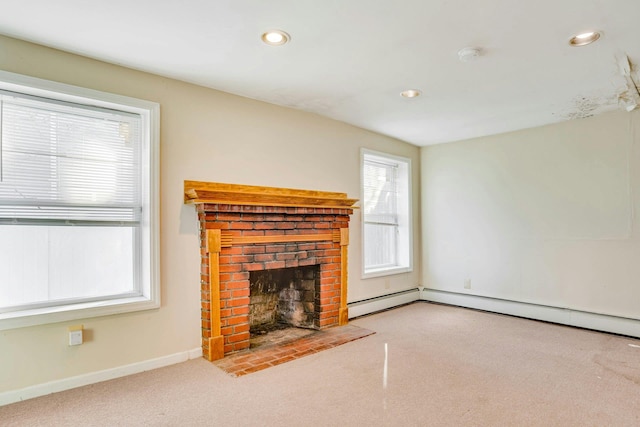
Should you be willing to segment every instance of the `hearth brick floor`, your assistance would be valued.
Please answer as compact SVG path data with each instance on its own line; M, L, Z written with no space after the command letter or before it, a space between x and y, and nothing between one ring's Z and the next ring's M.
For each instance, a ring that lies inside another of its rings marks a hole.
M376 332L352 325L346 325L317 331L304 330L304 335L295 329L280 331L274 343L263 343L256 347L231 354L219 360L212 362L218 367L235 377L255 372L325 350L374 334Z

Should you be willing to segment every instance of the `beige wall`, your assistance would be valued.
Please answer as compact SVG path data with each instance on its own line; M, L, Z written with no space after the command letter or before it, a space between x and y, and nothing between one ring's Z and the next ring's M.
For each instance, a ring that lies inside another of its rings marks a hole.
M161 250L162 306L159 310L81 320L89 332L89 341L78 347L67 347L67 323L0 331L0 392L143 361L194 349L200 346L199 293L199 258L196 217L193 208L182 204L182 186L185 179L337 191L359 198L359 158L362 147L412 158L414 180L415 272L384 279L361 280L360 211L352 216L349 273L349 301L355 301L418 286L420 280L419 185L419 148L408 144L332 120L108 64L0 36L0 69L79 86L155 101L161 105Z
M431 289L512 300L603 314L639 319L638 302L640 298L640 220L636 214L640 209L640 110L632 113L616 112L590 118L500 135L422 148L422 205L424 285ZM464 289L465 281L470 281L471 289Z

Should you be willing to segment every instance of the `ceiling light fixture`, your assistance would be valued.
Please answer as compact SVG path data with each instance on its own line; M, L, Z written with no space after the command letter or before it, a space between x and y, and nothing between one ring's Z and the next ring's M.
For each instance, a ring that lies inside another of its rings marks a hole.
M581 33L574 36L569 40L569 44L574 47L584 46L592 43L599 39L602 33L595 31L590 31L588 32Z
M262 34L261 38L264 43L271 46L278 46L283 45L290 41L290 36L285 32L281 30L270 30Z
M399 94L403 97L408 98L413 98L417 97L421 95L421 93L419 90L415 89L410 89L408 90L403 91Z
M463 62L469 62L475 60L483 54L482 49L477 47L465 47L458 51L459 60Z

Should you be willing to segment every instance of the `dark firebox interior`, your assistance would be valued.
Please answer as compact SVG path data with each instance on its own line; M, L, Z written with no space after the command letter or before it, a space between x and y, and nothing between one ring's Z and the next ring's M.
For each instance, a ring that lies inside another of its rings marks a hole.
M260 335L275 330L293 327L317 329L318 317L316 311L320 272L320 265L267 270L250 272L250 311L249 318L251 335Z

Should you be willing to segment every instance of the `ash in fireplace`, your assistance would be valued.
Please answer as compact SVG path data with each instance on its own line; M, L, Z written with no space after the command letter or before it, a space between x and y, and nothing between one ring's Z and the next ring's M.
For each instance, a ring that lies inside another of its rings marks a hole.
M282 345L312 334L319 332L315 330L293 327L286 325L282 328L277 328L270 331L266 331L262 334L257 334L251 333L250 344L250 348L262 347L273 345Z
M261 325L255 328L250 328L250 335L265 335L271 332L281 330L293 327L291 325L283 323L273 323L271 324Z

